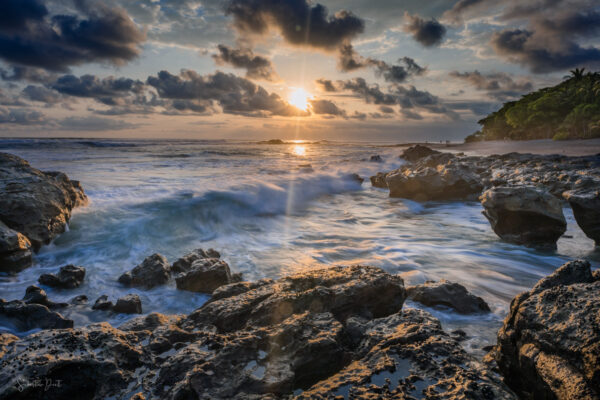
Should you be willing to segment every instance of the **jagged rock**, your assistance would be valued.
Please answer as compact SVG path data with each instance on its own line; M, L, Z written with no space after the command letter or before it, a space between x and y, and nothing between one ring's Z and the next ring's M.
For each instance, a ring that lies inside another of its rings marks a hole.
M22 234L10 228L0 221L0 272L18 272L32 265L32 251L30 241Z
M199 248L194 250L175 261L172 266L172 271L175 273L183 273L189 271L193 262L197 260L209 258L213 258L220 259L220 253L212 248L205 251Z
M115 313L138 314L142 314L142 305L141 300L138 295L134 294L130 294L118 299L115 305L112 309Z
M75 297L70 300L70 304L76 305L80 305L87 304L88 302L88 297L85 295L80 295Z
M480 177L467 166L463 165L450 165L444 166L440 165L436 168L426 167L421 167L416 169L402 168L391 172L386 175L386 180L387 186L390 190L390 197L397 197L410 199L419 201L442 200L466 200L476 198L481 192L483 188Z
M297 395L302 398L329 398L333 392L351 392L359 398L386 398L421 397L423 392L443 398L481 399L485 398L514 399L512 393L487 369L467 355L452 338L443 332L438 321L426 312L417 310L400 311L405 296L402 280L374 267L353 266L314 270L269 282L265 281L252 289L208 303L187 317L152 314L135 318L115 329L104 323L58 332L53 336L44 331L19 339L9 338L6 353L0 362L0 398L28 399L41 397L53 399L74 397L78 393L85 393L88 398L129 398L142 392L145 398L180 399L287 399ZM41 379L65 379L65 384L48 390L30 385L21 393L17 389L16 375L24 380Z
M484 208L483 213L489 221L494 231L499 237L508 242L530 246L555 248L557 239L566 231L566 222L559 199L547 192L533 187L522 186L520 187L498 187L487 190L481 197L481 203Z
M113 306L114 306L112 302L108 300L108 296L106 295L101 295L95 302L93 306L92 305L92 309L97 310L112 310Z
M381 156L379 155L372 155L369 160L371 162L383 162L383 160Z
M596 246L600 246L600 184L595 186L595 190L585 192L577 191L568 191L563 194L565 198L569 203L572 208L574 216L578 224L587 236L595 241Z
M388 187L386 180L386 173L379 172L374 176L370 176L371 185L374 187L380 188L387 189Z
M508 385L524 399L568 399L572 400L595 399L600 398L600 281L594 279L588 262L579 260L564 264L551 275L539 281L531 291L520 294L512 301L509 314L498 334L498 343L492 353Z
M36 286L32 285L26 288L26 293L22 300L27 304L38 304L43 305L49 308L62 308L67 306L67 303L55 303L48 299L47 294L44 290Z
M258 281L252 282L238 282L224 285L214 290L212 293L211 299L208 301L213 301L221 299L238 295L260 287L269 284L273 283L273 279L263 279Z
M118 280L122 284L127 286L142 287L148 289L164 284L169 281L171 266L165 257L156 253L144 259L142 263L138 265L130 271L121 275Z
M58 275L54 274L44 274L39 277L38 282L41 284L52 287L57 287L69 289L72 289L80 286L84 279L85 275L85 268L80 266L75 266L70 264L60 268Z
M63 329L73 327L73 321L66 319L59 313L51 311L47 306L34 303L29 304L20 300L15 300L8 302L0 298L0 320L4 321L16 331L23 332L38 328L41 329ZM2 395L0 392L0 399Z
M439 151L433 150L431 148L417 144L417 145L410 147L403 151L400 157L410 162L414 162L431 155L440 153Z
M212 293L216 289L221 286L232 283L232 276L228 264L221 260L216 258L196 259L191 265L189 270L176 278L176 285L178 289L196 292Z
M486 302L480 297L475 296L467 291L465 287L457 283L442 280L437 282L429 281L423 284L414 286L407 287L407 296L411 299L427 306L443 305L452 308L462 314L470 314L491 311Z
M69 180L65 174L54 172L45 173L33 168L24 160L16 156L0 152L0 220L10 228L25 235L29 240L36 251L43 245L48 243L59 234L64 232L66 225L70 218L72 208L84 204L87 200L79 182Z

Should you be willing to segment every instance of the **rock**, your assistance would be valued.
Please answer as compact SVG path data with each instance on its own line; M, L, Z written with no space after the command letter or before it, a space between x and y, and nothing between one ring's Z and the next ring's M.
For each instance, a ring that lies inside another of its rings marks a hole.
M52 274L44 274L39 277L38 282L44 285L54 287L58 287L67 289L71 289L79 287L83 281L85 276L85 268L80 266L75 266L70 264L60 268L58 275Z
M370 176L371 185L374 187L380 188L387 189L388 187L386 179L386 173L379 172L374 176Z
M64 329L73 327L73 321L66 319L59 313L51 311L47 306L33 303L29 304L20 300L15 300L7 302L0 298L0 319L7 322L15 331L24 332L34 329Z
M596 399L600 396L600 281L594 280L589 262L579 260L564 264L551 275L541 280L531 291L520 294L512 301L509 314L498 334L498 343L492 353L508 385L524 399Z
M138 265L130 271L123 274L119 277L118 281L122 284L127 286L142 287L146 289L150 289L156 286L164 284L169 281L171 267L166 258L161 255L156 253L144 259L142 263Z
M49 308L63 308L69 305L66 303L56 303L49 300L45 291L37 286L32 285L27 287L25 297L21 300L28 304L38 304L43 305Z
M196 292L211 293L220 286L228 284L232 282L232 276L228 264L219 259L211 258L197 259L192 263L188 272L176 277L176 285L178 289Z
M80 295L75 297L70 300L70 304L75 305L83 305L88 303L88 297L85 295Z
M0 152L0 220L10 228L21 233L27 237L36 251L43 245L47 244L59 234L65 231L66 225L70 218L72 208L86 203L87 199L79 183L75 181L70 181L65 174L54 172L45 173L33 168L24 160L16 156Z
M564 193L563 195L572 208L576 220L578 224L587 236L595 241L596 246L600 246L600 192L598 184L595 190L586 192L576 191L569 191Z
M92 309L97 310L112 310L113 306L112 302L108 300L108 296L104 295L101 295L95 302L93 306L92 305Z
M118 299L114 307L113 306L113 311L117 313L136 314L142 314L142 306L141 301L138 295L134 294L129 294Z
M566 221L564 217L560 200L549 193L533 187L522 186L520 187L499 187L487 190L481 197L481 203L484 208L483 213L489 221L494 231L499 237L508 242L535 247L550 248L556 248L556 242L566 230Z
M369 160L371 162L383 162L383 160L381 156L379 155L372 155Z
M470 314L491 311L486 302L480 297L475 296L467 291L465 287L457 283L442 280L437 282L429 281L421 285L411 286L407 288L407 292L408 298L427 306L443 305L452 308L462 314Z
M10 228L0 221L0 272L18 272L32 265L32 250L30 241L22 234Z
M252 282L238 282L225 285L219 287L212 292L211 299L208 301L213 301L221 299L238 295L260 287L266 285L274 283L272 279L263 279L258 281Z
M443 166L441 165L436 168L426 167L422 167L415 169L401 169L391 172L386 175L386 181L387 185L390 190L390 197L398 197L420 201L443 200L467 200L475 198L480 194L483 188L480 177L468 167L463 165L451 165Z
M274 281L263 281L254 288L210 302L187 317L152 314L135 318L115 329L105 323L56 332L55 336L43 331L20 339L9 338L0 369L0 398L70 398L76 393L85 393L87 398L130 398L142 392L146 398L182 399L245 399L332 398L336 395L355 398L409 398L435 394L435 398L515 399L514 395L484 366L468 356L453 338L443 332L439 322L426 312L418 310L400 311L405 295L402 280L374 267L355 266L313 270ZM17 377L26 381L41 379L64 380L64 385L50 387L47 392L42 387L29 386L22 392L17 391Z
M177 273L181 273L189 271L193 262L197 260L209 258L220 258L220 254L216 250L212 249L205 251L199 248L192 251L179 259L173 263L172 268L172 272Z
M353 173L348 175L347 174L347 178L352 181L357 182L355 183L362 184L364 181L364 179L359 175L355 173Z
M410 162L414 162L419 160L422 158L435 154L439 154L439 151L433 150L428 147L417 144L417 145L410 147L403 151L400 157Z

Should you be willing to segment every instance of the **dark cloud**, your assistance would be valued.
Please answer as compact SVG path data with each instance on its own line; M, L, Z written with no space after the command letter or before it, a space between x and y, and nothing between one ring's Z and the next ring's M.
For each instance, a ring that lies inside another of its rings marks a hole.
M61 15L47 16L47 11L31 11L19 13L20 22L17 31L9 25L0 24L0 57L9 63L43 68L54 71L64 71L72 66L92 62L107 62L120 65L138 56L140 52L139 44L145 39L144 33L139 30L123 9L99 7L88 10L84 18L74 15ZM17 9L40 4L32 1L23 1L24 6L14 6L23 0L5 0L0 3L0 15L5 15L5 11L15 13Z
M162 99L175 100L192 100L200 102L196 104L209 107L215 102L221 107L224 113L259 117L307 115L307 113L292 106L275 93L269 93L263 88L246 79L238 77L232 74L226 74L219 71L211 75L200 75L193 71L184 70L178 75L174 75L166 71L162 71L156 76L150 76L147 80L147 84L155 88Z
M395 113L395 111L392 107L386 106L380 106L379 109L382 113L386 114L390 114Z
M277 28L287 42L294 45L309 46L323 49L332 50L347 42L364 31L364 21L348 11L343 10L329 16L327 8L320 4L312 4L306 0L229 0L226 7L226 12L234 17L234 24L239 31L245 33L264 34L272 27Z
M275 71L271 61L264 57L254 54L250 48L240 48L236 49L223 45L218 45L219 53L212 56L219 65L229 64L236 68L241 68L246 69L246 77L252 79L262 79L270 81L278 80L278 76Z
M450 72L449 76L466 82L478 90L487 92L489 96L502 101L508 100L533 90L533 84L527 80L523 80L515 81L509 74L503 73L498 73L482 74L476 70L474 71L461 73L457 71Z
M345 110L341 109L333 102L329 100L323 99L314 99L310 101L311 109L314 114L322 114L336 116L345 116L346 114Z
M42 1L36 0L2 0L0 7L0 31L8 31L21 29L25 27L28 20L41 20L49 13Z
M365 58L361 56L356 52L351 44L346 43L339 48L338 68L344 72L349 72L363 68L370 67L374 69L377 75L383 77L388 82L402 83L412 76L417 75L423 75L427 69L417 64L414 59L408 57L404 57L398 60L398 65L390 64L384 61L372 58Z
M111 131L127 129L131 129L140 126L138 125L129 123L125 121L92 116L85 117L71 117L58 121L58 126L64 130L79 131Z
M44 114L40 112L32 110L21 108L11 108L0 106L0 124L8 124L31 125L43 124L47 122Z
M40 68L29 67L19 66L12 66L10 71L0 68L0 79L7 81L25 81L35 83L47 83L56 79L56 75L48 72Z
M446 33L446 28L439 22L435 19L426 20L416 15L411 15L407 13L405 15L406 24L404 26L404 30L412 35L413 39L415 40L425 47L430 47L439 45L443 40Z
M1 88L0 91L0 105L9 106L26 106L26 104L19 99L20 98L16 96L12 93L6 94Z
M341 81L336 81L336 88L340 91L349 91L355 94L356 96L364 99L366 103L371 103L379 105L394 105L398 103L396 97L390 94L385 93L375 84L369 85L364 78L359 77L351 80Z
M327 92L336 92L337 90L334 85L334 84L331 80L323 79L319 79L315 81L316 85L320 88L320 90Z
M51 86L55 90L63 94L76 97L92 98L106 105L117 105L119 102L118 98L123 98L132 95L141 94L144 88L144 83L140 81L127 78L119 78L109 77L101 79L90 74L79 77L72 75L65 75L57 79Z
M29 85L24 88L22 92L23 96L29 100L34 101L45 103L46 105L50 105L59 103L64 100L60 94L53 90L47 88L43 86Z

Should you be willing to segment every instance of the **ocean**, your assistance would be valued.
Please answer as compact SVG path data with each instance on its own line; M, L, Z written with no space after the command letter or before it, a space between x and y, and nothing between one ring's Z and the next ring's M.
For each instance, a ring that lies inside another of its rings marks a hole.
M86 267L85 283L75 290L46 289L51 301L67 301L78 295L87 294L91 305L103 293L113 300L130 292L141 296L144 313L188 313L202 305L209 296L177 290L174 283L149 290L122 287L116 279L155 252L165 255L171 263L196 247L217 249L234 272L242 272L245 280L280 277L295 272L332 265L366 264L380 267L391 273L403 273L407 284L443 279L459 282L489 303L493 313L465 316L440 308L432 309L407 301L405 307L425 308L439 318L447 331L460 329L468 334L463 346L474 354L483 355L482 347L495 343L496 334L514 296L528 289L563 263L576 258L587 258L598 268L600 253L578 227L568 206L563 209L569 225L555 252L543 252L501 242L490 227L478 202L419 202L389 198L386 190L370 187L369 176L401 166L401 148L367 143L297 142L277 145L238 141L50 139L0 139L0 151L22 156L38 169L63 171L82 184L90 200L89 206L75 209L67 231L35 255L34 266L12 276L0 274L0 297L9 300L22 298L28 285L37 284L38 277L69 263ZM75 306L59 311L79 326L105 320L116 326L133 316L91 310L89 306ZM368 161L372 155L381 155L382 163ZM366 180L361 185L351 174L358 174Z

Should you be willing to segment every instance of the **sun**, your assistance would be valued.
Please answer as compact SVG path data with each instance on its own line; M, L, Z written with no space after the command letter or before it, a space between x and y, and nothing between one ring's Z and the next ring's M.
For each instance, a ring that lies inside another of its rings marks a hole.
M308 110L309 101L313 96L306 91L305 89L301 88L294 88L289 95L288 102L297 108L305 111Z

